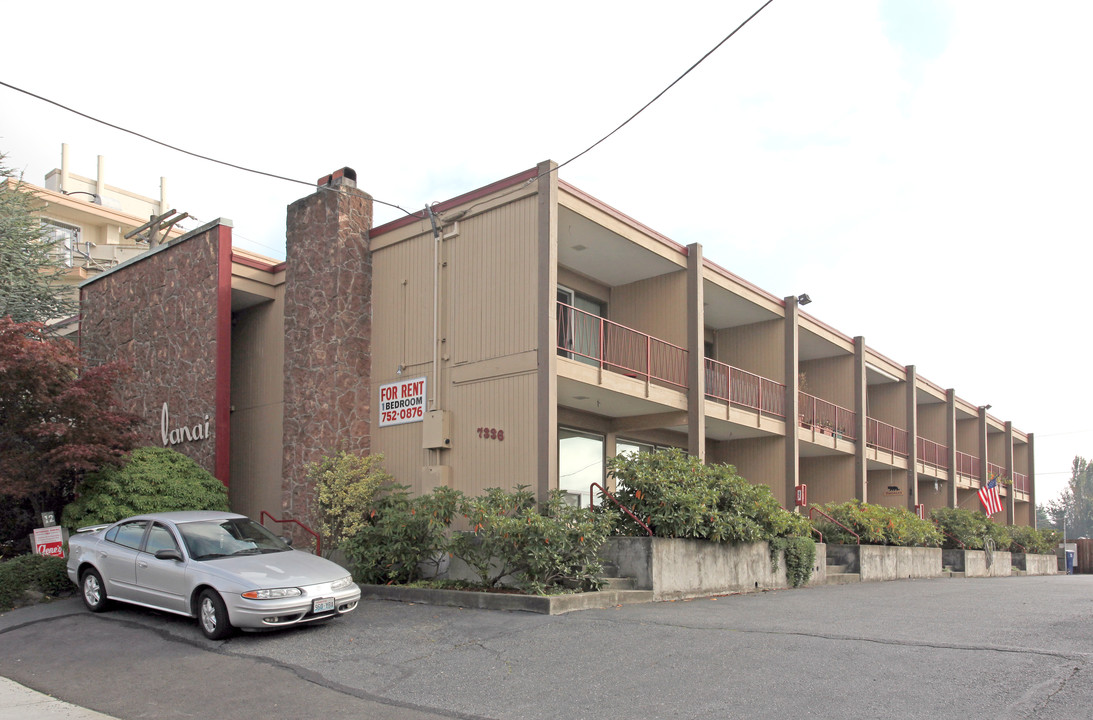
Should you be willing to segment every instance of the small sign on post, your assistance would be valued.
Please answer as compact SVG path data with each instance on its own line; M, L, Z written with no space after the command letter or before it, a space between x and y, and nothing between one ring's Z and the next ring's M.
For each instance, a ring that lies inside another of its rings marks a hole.
M65 558L63 547L63 536L61 527L55 525L51 527L39 528L34 529L34 550L35 554L53 556L61 558Z
M57 525L55 518L55 513L52 511L46 511L41 513L42 526L46 528L51 527Z
M915 512L919 519L925 519L925 504L915 504Z
M796 486L795 506L807 506L807 485L801 484Z

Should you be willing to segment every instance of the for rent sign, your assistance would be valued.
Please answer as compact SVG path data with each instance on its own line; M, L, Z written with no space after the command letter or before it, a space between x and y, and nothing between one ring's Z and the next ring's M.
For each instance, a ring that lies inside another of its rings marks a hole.
M380 387L379 408L379 426L381 427L412 422L419 422L423 420L426 394L426 377L420 377L387 384Z

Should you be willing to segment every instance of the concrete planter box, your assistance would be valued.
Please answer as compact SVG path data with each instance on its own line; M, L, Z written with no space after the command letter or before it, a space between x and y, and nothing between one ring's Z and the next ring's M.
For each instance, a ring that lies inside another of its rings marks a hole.
M1058 561L1055 555L1016 553L1012 553L1012 562L1013 566L1025 572L1029 575L1052 575L1057 574L1057 565Z
M830 564L847 565L847 572L859 573L862 582L916 578L931 578L940 576L942 565L942 550L937 548L861 545L827 545L827 557Z
M768 544L764 542L739 545L723 544L700 540L647 537L613 537L608 539L600 553L604 561L617 565L620 576L634 578L637 589L652 590L654 601L700 597L723 593L788 588L784 559L780 558L778 571L772 571ZM824 545L817 543L817 558L809 585L825 584Z
M988 568L986 551L979 550L945 549L943 553L943 564L957 572L963 572L966 577L1007 577L1011 575L1012 562L1011 553L1007 551L993 551L992 560Z

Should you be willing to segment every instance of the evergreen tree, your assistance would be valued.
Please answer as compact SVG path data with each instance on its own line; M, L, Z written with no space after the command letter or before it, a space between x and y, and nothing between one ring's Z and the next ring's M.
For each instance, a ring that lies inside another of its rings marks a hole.
M66 269L58 262L53 243L46 239L38 212L39 201L33 194L27 191L20 178L4 164L6 155L0 153L0 317L10 316L17 323L36 321L40 323L76 314L76 304L66 298L64 287L55 281Z
M1083 457L1075 456L1072 465L1072 475L1067 487L1057 500L1053 501L1046 510L1055 528L1062 530L1064 512L1067 537L1072 538L1093 536L1093 467Z

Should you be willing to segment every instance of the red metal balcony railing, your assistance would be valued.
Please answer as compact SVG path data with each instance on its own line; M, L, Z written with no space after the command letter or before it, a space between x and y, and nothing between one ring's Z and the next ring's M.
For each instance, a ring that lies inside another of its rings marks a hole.
M850 440L856 440L856 428L857 424L856 413L847 409L804 392L799 392L800 420L802 426Z
M709 358L705 358L706 384L705 392L707 396L738 406L756 410L768 415L785 418L785 385L739 369Z
M970 478L978 479L980 476L980 459L957 450L956 457L957 466L956 470L958 474Z
M559 302L558 307L558 352L625 375L663 383L681 388L687 388L687 353L685 349L638 331Z
M996 479L1001 480L1007 478L1006 467L989 462L987 463L988 476L988 481L991 479Z
M1014 472L1013 477L1014 488L1018 491L1026 493L1030 493L1030 484L1028 475Z
M924 465L946 470L949 468L948 453L949 449L948 447L922 437L917 437L917 449L918 461Z
M867 436L866 441L868 446L888 451L904 457L909 456L908 439L908 432L872 418L867 418Z

